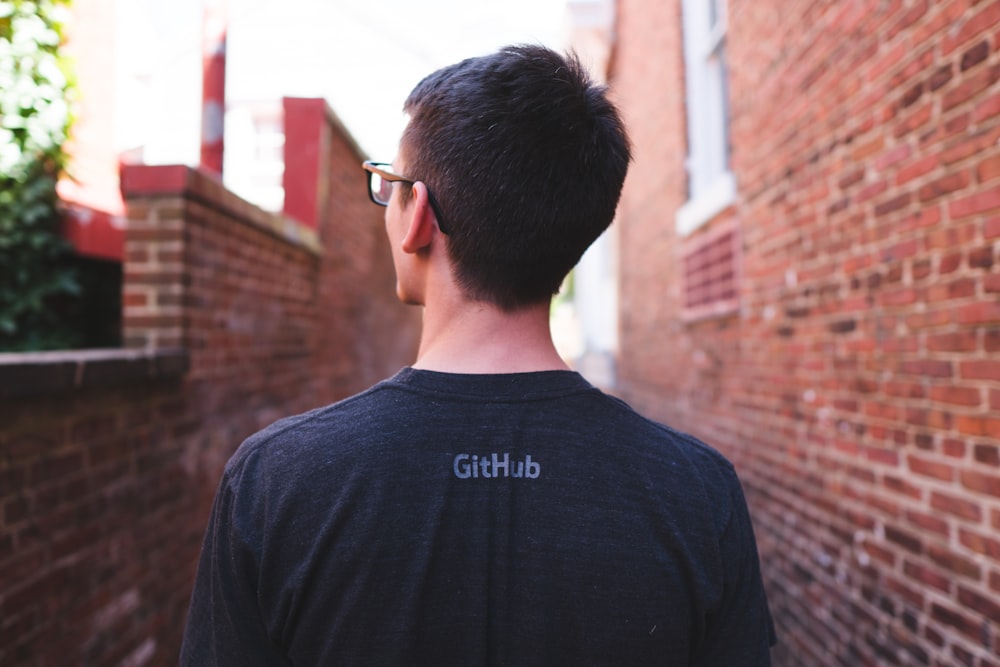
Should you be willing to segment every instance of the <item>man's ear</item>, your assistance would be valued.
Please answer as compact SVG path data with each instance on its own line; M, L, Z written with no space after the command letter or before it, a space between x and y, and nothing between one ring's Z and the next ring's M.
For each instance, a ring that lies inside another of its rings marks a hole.
M429 246L434 235L437 230L437 222L433 209L430 205L429 193L424 183L417 181L412 186L410 207L412 211L407 231L402 241L402 249L408 253L416 253Z

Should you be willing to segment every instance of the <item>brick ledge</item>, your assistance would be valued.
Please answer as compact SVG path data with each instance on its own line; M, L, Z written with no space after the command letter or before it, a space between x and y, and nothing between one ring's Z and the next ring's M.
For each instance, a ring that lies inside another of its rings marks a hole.
M143 197L168 197L172 196L189 197L211 208L224 211L242 222L306 250L317 256L322 254L322 246L317 230L288 216L263 210L227 189L219 177L185 165L158 165L129 164L121 166L120 179L122 196L126 202Z
M182 349L93 349L26 353L0 353L0 398L6 398L119 386L139 382L180 377L188 371L190 363L188 350Z

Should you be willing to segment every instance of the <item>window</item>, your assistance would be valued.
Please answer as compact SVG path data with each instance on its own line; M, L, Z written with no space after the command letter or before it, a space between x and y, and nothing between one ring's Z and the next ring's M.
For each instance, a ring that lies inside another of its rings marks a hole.
M727 24L725 0L683 0L683 20L688 149L686 165L688 176L688 202L677 212L676 225L679 234L686 235L707 222L731 204L735 197L735 180L729 166L728 100L726 54L726 32Z

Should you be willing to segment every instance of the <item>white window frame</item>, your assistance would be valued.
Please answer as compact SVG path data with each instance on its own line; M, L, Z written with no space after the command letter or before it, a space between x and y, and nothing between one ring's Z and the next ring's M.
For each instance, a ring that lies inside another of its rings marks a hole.
M688 138L688 153L686 164L689 186L689 199L676 213L676 230L682 236L686 236L703 225L734 202L736 197L736 180L729 167L727 77L725 62L725 47L727 23L726 0L682 0L685 72L685 91Z

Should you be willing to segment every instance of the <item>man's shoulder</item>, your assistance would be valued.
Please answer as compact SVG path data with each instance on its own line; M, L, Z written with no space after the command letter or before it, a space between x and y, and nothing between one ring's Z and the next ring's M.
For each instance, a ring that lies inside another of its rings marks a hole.
M696 436L644 415L638 412L622 399L614 396L606 397L622 415L622 419L631 423L633 428L640 434L647 448L652 452L659 452L663 455L675 459L679 457L698 467L719 470L728 474L733 468L732 463L717 449Z
M227 467L234 468L247 465L251 461L263 458L291 461L309 461L301 455L305 451L334 442L343 443L357 438L360 433L370 432L377 426L373 421L375 415L386 411L378 407L385 398L386 382L381 382L359 393L327 405L298 414L279 419L245 439L231 458Z

